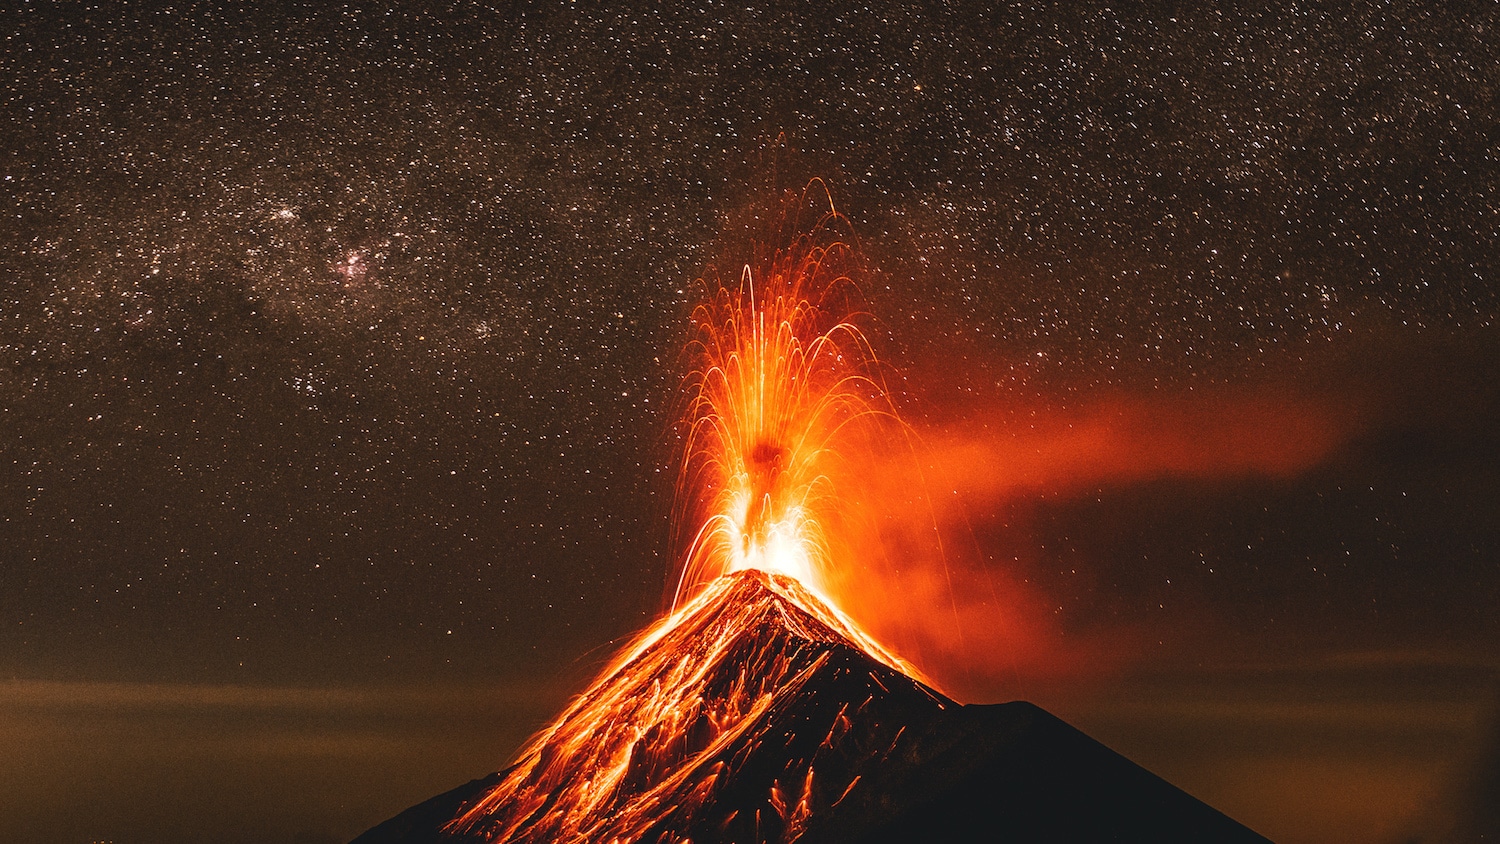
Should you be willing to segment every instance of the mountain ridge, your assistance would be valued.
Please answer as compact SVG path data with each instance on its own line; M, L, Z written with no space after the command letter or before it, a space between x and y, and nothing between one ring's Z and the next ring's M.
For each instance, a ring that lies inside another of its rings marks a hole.
M962 706L857 644L858 631L794 580L750 569L720 578L679 612L645 634L506 769L426 801L355 839L356 844L603 841L868 842L1004 838L1022 841L1261 841L1265 840L1028 702Z

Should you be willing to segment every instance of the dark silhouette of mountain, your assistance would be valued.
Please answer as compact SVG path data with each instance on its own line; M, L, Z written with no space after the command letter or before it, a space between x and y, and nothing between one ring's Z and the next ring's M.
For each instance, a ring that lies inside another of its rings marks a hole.
M365 832L354 844L427 844L480 841L531 842L888 842L998 840L1025 842L1264 842L1263 838L1031 704L960 705L916 680L793 579L747 570L723 578L645 637L523 752L516 766L435 797Z

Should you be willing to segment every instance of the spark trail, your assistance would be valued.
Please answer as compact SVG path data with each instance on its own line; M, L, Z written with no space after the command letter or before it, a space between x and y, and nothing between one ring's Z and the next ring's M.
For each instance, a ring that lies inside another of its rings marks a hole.
M848 534L858 529L841 485L858 473L852 461L868 453L863 443L901 428L879 373L879 362L851 304L858 299L859 258L846 233L847 223L829 201L816 222L753 265L744 265L737 286L711 285L714 293L694 311L685 419L686 441L673 518L687 551L673 600L675 606L707 582L736 571L755 569L794 578L876 658L905 672L913 669L867 637L838 608L839 575L848 564Z

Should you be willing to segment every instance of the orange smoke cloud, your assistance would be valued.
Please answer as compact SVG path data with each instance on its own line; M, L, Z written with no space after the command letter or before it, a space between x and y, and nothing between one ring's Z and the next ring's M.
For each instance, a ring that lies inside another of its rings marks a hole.
M901 446L868 460L862 473L861 523L847 558L859 561L834 588L843 607L877 637L914 662L949 691L970 698L1023 693L1026 679L1106 676L1128 664L1141 649L1147 633L1119 620L1064 621L1063 596L1050 595L1030 578L1044 557L1027 527L1028 503L1171 478L1202 481L1293 477L1328 459L1355 431L1347 404L1260 388L1169 395L1115 395L1074 407L1013 404L917 434L915 454ZM969 526L975 521L1007 523L980 543Z
M1013 495L1032 493L1065 494L1089 487L1120 485L1171 477L1186 478L1291 477L1321 462L1348 437L1351 427L1346 414L1325 403L1265 389L1244 392L1224 391L1164 397L1116 396L1076 409L1034 408L979 415L973 421L926 435L929 467L934 483L959 491L972 506Z
M946 693L968 701L999 697L1026 697L1025 686L1029 681L1079 677L1104 678L1114 673L1138 651L1144 634L1119 625L1106 632L1067 630L1056 618L1057 605L1019 573L950 559L942 563L865 571L859 588L842 593L840 599L847 612L935 681Z

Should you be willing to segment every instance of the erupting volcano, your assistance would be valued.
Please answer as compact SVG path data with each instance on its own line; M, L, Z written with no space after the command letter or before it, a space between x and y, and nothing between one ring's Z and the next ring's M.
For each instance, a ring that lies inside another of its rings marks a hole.
M848 534L860 526L849 504L858 485L860 442L906 435L882 384L873 350L855 315L857 256L830 201L823 203L811 226L789 213L771 247L744 266L735 286L719 285L693 313L683 431L684 448L674 515L683 564L673 591L673 609L629 646L507 769L432 799L365 833L357 842L783 842L951 840L977 836L1028 841L1124 840L1261 841L1258 836L1029 704L961 705L934 688L913 666L871 636L838 603L861 569Z

